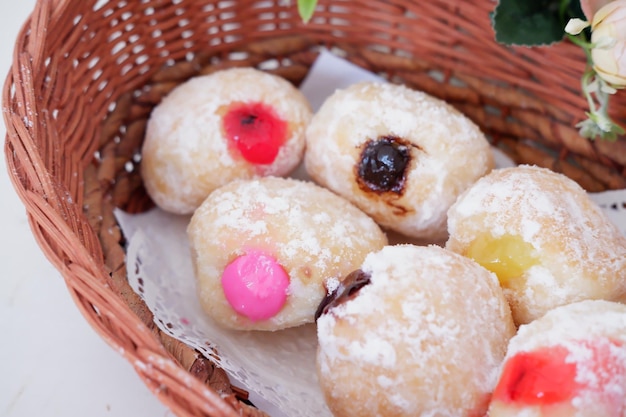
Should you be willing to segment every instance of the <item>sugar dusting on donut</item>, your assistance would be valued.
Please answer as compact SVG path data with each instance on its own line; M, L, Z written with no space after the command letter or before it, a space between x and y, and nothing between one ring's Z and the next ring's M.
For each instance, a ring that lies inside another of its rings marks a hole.
M359 243L366 242L366 237L357 233L372 226L372 220L365 216L332 216L328 209L312 210L314 206L321 208L326 202L322 200L308 201L301 196L314 189L317 195L332 196L330 192L303 181L292 179L279 180L274 178L269 178L263 183L268 184L275 182L280 189L280 193L274 193L272 186L262 188L265 192L260 192L258 187L259 181L254 180L228 190L220 190L219 201L211 210L217 215L213 225L217 229L229 229L241 237L252 238L260 235L268 245L273 245L271 233L283 227L289 231L291 237L282 242L278 250L281 257L290 258L305 253L306 258L301 261L310 263L322 269L329 260L339 261L344 253L335 253L325 247L317 232L322 231L339 247L349 250ZM284 215L285 224L273 224L267 220L267 216ZM338 206L345 213L356 214L354 208L346 202ZM310 204L306 211L301 204Z
M315 311L326 293L326 288L332 288L336 281L358 266L369 252L380 248L387 243L386 236L375 222L353 205L329 191L312 183L288 178L265 177L256 179L234 181L214 191L196 211L188 228L199 287L199 296L206 311L227 327L243 329L275 330L313 321ZM289 277L286 300L283 307L273 316L258 320L238 314L225 298L220 281L225 268L237 258L257 253L270 258L286 271Z
M626 411L626 308L623 304L601 300L585 300L556 308L527 325L522 325L516 335L511 339L503 366L501 376L490 406L490 417L500 417L518 415L554 415L591 416L623 416ZM518 371L516 367L526 368Z
M142 174L147 191L157 205L166 210L180 214L190 214L212 190L234 179L242 179L268 175L287 176L300 162L304 153L304 132L313 114L306 99L293 85L284 79L252 68L231 68L191 79L179 85L155 107L148 122L146 136L142 151ZM267 128L265 137L245 128L245 123L238 128L232 117L255 116L254 124ZM231 118L224 126L224 116ZM242 134L255 137L241 139Z
M495 385L498 367L504 355L506 344L514 331L509 309L495 277L469 260L440 248L398 245L390 246L369 255L361 267L362 273L370 277L371 282L361 287L356 294L331 308L317 320L319 345L318 368L322 385L330 407L335 416L359 415L363 416L386 415L408 416L421 415L464 416L482 416L485 412L489 395Z
M370 83L357 83L343 90L339 90L327 99L313 118L306 132L307 150L305 157L306 170L314 180L352 201L385 227L412 237L433 239L445 237L445 214L460 192L493 167L493 160L487 140L477 126L466 117L444 102L424 93L394 84ZM368 189L360 177L362 159L368 143L381 141L392 137L408 149L406 176L401 184L392 190Z
M564 176L543 168L531 166L518 166L494 171L480 180L459 198L448 212L448 228L450 235L446 248L466 255L477 242L493 241L494 248L504 240L518 238L517 247L526 252L510 255L525 257L528 267L521 276L507 282L505 288L518 323L525 323L543 314L549 309L558 305L587 298L598 298L626 301L626 239L601 210L575 182Z

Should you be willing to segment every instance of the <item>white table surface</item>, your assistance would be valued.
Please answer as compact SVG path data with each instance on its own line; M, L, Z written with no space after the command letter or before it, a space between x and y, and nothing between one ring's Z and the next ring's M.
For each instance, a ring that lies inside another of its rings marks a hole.
M0 416L8 417L59 416L69 417L130 416L174 416L148 390L127 361L105 343L85 321L72 301L62 278L43 255L33 237L27 222L24 207L18 198L8 177L4 152L0 164L0 231L0 249L2 268L0 279L0 382ZM34 7L36 0L0 0L0 75L2 84L10 66L15 38L21 26ZM0 129L3 147L6 129L2 121Z

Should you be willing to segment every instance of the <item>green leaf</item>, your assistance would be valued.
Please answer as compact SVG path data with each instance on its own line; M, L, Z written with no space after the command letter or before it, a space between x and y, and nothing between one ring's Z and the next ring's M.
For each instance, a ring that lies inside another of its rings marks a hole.
M564 27L566 22L560 12L561 0L500 0L494 12L491 16L494 29L496 33L496 40L503 44L528 46L539 45L547 45L561 40L565 37Z
M304 23L307 23L311 18L314 13L317 2L317 0L297 0L298 11L300 16Z

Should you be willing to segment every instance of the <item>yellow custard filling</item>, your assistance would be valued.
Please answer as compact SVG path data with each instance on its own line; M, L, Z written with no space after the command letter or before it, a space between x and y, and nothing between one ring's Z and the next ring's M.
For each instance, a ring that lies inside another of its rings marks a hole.
M501 284L505 285L511 280L523 275L526 270L535 265L539 264L539 259L536 257L534 248L530 243L526 242L519 236L507 234L496 238L488 234L480 237L472 242L468 248L466 254L467 257L471 258L487 269L496 274Z

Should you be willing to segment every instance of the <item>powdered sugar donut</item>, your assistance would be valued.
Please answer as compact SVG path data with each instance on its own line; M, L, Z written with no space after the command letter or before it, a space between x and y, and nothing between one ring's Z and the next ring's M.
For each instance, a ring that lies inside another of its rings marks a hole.
M287 81L277 76L250 68L234 68L190 79L176 88L154 109L148 122L145 140L142 150L141 172L147 192L158 206L167 211L179 214L191 214L211 191L230 181L268 175L281 176L289 174L301 161L305 147L304 132L312 115L309 104L302 94Z
M406 416L448 416L452 417L481 416L486 412L491 392L497 381L497 371L505 354L507 343L515 331L509 308L495 276L472 261L437 246L396 245L384 248L367 256L360 269L351 274L321 306L317 322L319 343L317 362L320 383L330 409L335 417Z
M347 198L385 227L408 236L433 241L446 238L446 212L457 196L477 179L492 169L494 163L488 142L477 126L445 102L404 86L382 83L362 82L338 91L328 98L314 116L306 132L307 149L305 155L306 172L317 182Z
M200 301L205 311L218 323L224 327L236 329L277 330L314 321L314 312L327 292L325 286L333 286L338 279L358 267L368 253L381 248L387 243L386 237L375 222L350 203L329 191L310 182L281 178L265 177L259 179L234 181L212 192L193 215L188 230Z
M527 323L557 306L585 299L603 299L626 302L626 239L580 186L565 176L546 169L532 166L519 166L494 171L480 180L458 199L448 213L449 239L445 246L453 251L470 257L497 274L509 301L517 324Z
M626 417L626 306L619 303L597 300L587 300L555 308L530 324L521 326L517 335L511 339L499 382L494 392L489 411L489 417L531 416L536 417L562 416L577 417Z

